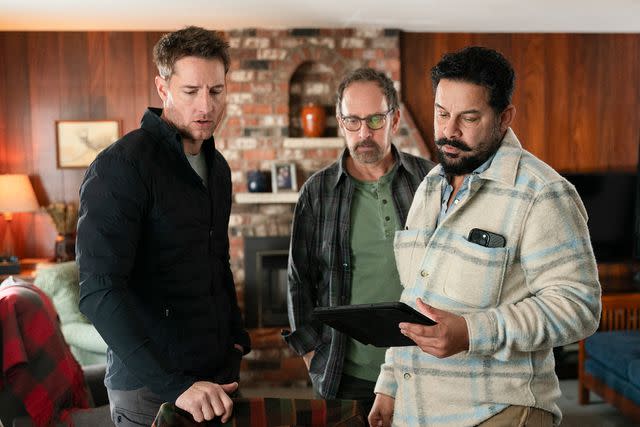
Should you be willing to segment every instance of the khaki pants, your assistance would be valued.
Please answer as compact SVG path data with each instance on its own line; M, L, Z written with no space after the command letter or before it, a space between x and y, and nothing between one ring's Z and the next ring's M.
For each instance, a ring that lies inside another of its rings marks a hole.
M553 415L549 412L538 408L514 405L512 405L478 425L478 427L549 427L553 426Z

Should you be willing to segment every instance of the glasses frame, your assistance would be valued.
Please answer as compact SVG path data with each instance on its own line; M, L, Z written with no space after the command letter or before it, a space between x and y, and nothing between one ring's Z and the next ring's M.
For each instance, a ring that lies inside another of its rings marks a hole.
M358 132L362 127L362 122L364 122L369 130L375 131L383 128L386 124L387 116L391 113L395 111L395 108L390 108L387 112L383 113L377 113L369 115L363 118L353 115L346 116L341 114L340 119L345 130L352 132ZM382 121L382 125L377 128L372 128L369 124L370 119L376 116L383 116ZM346 118L353 119L358 119L358 127L355 129L348 129L344 121Z

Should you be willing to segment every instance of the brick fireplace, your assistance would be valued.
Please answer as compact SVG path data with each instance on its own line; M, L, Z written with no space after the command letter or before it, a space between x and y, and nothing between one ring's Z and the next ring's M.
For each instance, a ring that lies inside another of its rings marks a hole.
M392 78L400 91L400 67L399 34L398 30L370 29L300 29L282 30L245 29L228 31L227 35L231 46L232 63L228 78L228 104L225 117L216 136L217 146L231 166L234 193L247 192L247 172L251 170L269 171L274 161L295 162L299 186L314 172L336 160L342 149L314 144L307 148L286 148L285 138L301 136L299 114L301 105L310 100L325 106L328 120L324 136L337 137L335 114L335 91L341 79L347 72L362 66L370 66L385 72ZM246 296L245 238L289 237L294 205L284 203L262 204L244 204L234 203L230 220L230 256L241 307L252 325L256 325L255 295ZM288 326L284 320L283 324L249 328L254 342L254 351L244 360L243 379L274 383L306 381L306 372L301 361L284 344L279 335L280 329ZM402 121L394 143L402 150L428 157L426 147L407 109L401 104ZM246 313L247 302L251 303L251 314ZM292 373L283 375L284 370Z

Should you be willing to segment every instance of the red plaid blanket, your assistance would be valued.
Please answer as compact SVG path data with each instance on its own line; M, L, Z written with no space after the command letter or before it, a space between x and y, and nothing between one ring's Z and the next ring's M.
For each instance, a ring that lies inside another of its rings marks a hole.
M54 425L57 420L72 423L67 408L88 408L88 400L82 370L74 358L60 331L57 314L49 298L35 286L27 284L12 284L0 287L0 320L2 376L0 378L0 393L11 393L24 403L27 412L37 426L45 426Z

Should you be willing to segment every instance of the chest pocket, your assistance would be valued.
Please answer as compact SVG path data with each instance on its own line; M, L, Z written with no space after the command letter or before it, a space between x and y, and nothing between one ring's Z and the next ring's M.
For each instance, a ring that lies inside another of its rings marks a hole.
M405 288L414 286L425 255L428 238L430 234L423 230L404 230L396 231L394 238L394 253L401 284Z
M471 307L478 308L484 308L495 307L499 304L509 252L509 248L489 248L470 242L463 237L455 236L452 242L452 250L448 255L447 263L449 267L444 284L443 292L447 297Z

